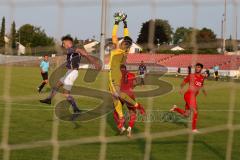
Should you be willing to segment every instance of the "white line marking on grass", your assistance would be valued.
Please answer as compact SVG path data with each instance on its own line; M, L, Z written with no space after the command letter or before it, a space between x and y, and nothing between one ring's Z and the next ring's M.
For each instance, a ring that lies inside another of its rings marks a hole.
M27 106L31 106L42 107L44 108L23 108L15 107L14 109L14 107L11 109L16 110L52 110L54 109L54 105L49 105L49 106L42 104L44 105L38 104L31 104L15 103L9 103L12 105ZM199 109L200 112L230 112L228 111L240 112L240 108L239 110L237 109L233 110L223 109L215 109L217 110L211 109ZM151 110L152 113L152 111L157 112L166 112L170 110ZM91 110L94 108L83 108L81 109L87 110ZM7 103L0 103L0 105L4 105ZM4 109L5 108L0 106L0 109ZM148 111L147 109L146 111Z
M43 107L41 108L23 108L17 107L11 109L15 110L53 110L55 108L54 105L50 105L49 106L47 105L46 105L42 104L44 105L38 104L30 104L16 103L9 103L7 104L15 105L24 106L22 107L27 106L31 106L35 107L33 106L39 107ZM84 110L91 110L91 108L81 108ZM5 103L0 103L0 105L5 105ZM4 109L4 107L0 106L0 109Z
M216 109L217 110L212 109L199 109L200 112L227 112L231 110L223 109L222 110ZM155 112L162 111L170 111L168 110L151 110ZM240 112L240 110L234 110L232 111Z
M13 105L26 106L32 106L45 107L54 107L51 105L48 106L43 104L42 105L40 104L33 104L19 103L10 103ZM0 103L0 105L5 105L5 103ZM1 107L0 106L0 108L1 108Z

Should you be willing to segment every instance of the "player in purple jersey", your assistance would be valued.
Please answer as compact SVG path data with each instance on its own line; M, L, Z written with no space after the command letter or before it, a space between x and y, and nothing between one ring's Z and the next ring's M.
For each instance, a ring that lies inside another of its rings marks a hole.
M146 66L143 61L141 61L141 65L140 63L138 70L139 70L139 76L141 80L140 84L143 85L145 84L144 80L147 69Z
M79 113L80 111L74 99L71 95L70 92L73 85L78 76L78 71L80 63L81 57L85 57L90 63L94 65L96 69L101 69L101 68L100 64L83 49L73 47L73 39L71 36L67 35L67 36L62 37L62 46L66 49L67 53L67 60L66 58L67 64L66 66L68 70L65 75L57 82L56 86L52 88L52 90L50 94L46 99L40 100L41 103L51 104L51 101L52 99L56 94L59 88L62 87L64 88L63 94L71 105L73 109L74 113Z

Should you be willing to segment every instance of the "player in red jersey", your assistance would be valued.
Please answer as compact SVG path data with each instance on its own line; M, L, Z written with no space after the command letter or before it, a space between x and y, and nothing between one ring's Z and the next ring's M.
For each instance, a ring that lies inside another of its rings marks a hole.
M133 88L135 87L136 83L136 79L135 74L128 72L125 65L121 65L120 69L122 74L121 84L120 88L121 92L123 92L127 94L128 96L134 100L135 100L135 96L133 92ZM128 132L127 136L130 137L132 136L131 131L135 123L137 117L136 114L136 107L132 106L126 102L122 100L121 101L122 105L126 104L128 108L129 112L129 119L127 131ZM126 130L124 126L125 120L123 119L119 119L119 117L115 109L114 114L114 119L121 133L122 133Z
M204 75L202 75L203 64L199 63L198 62L195 66L195 73L191 74L188 75L181 84L181 88L180 93L183 94L184 92L184 90L183 89L186 84L189 84L188 90L186 91L184 95L184 99L186 103L185 108L185 110L178 108L175 104L173 107L170 111L179 113L183 116L187 117L190 116L190 110L194 111L193 112L192 125L192 131L195 133L199 132L198 131L196 127L198 116L198 111L197 102L196 98L199 93L200 90L202 89L203 92L206 97L207 94L203 86L204 86Z

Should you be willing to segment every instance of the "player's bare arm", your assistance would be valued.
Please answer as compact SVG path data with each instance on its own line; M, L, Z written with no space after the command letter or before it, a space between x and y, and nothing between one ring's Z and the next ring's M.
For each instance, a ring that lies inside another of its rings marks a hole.
M133 82L133 87L135 88L138 84L136 79L134 79Z
M182 94L184 93L184 86L188 83L184 81L183 81L180 86L180 90L179 93Z
M92 57L86 50L78 48L78 49L75 50L79 53L79 54L87 59L90 63L94 65L97 70L100 70L101 69L101 65L97 62L97 60Z

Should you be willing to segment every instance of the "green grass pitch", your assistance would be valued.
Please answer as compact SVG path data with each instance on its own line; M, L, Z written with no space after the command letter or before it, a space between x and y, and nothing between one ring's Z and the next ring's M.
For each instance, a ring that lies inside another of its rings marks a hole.
M8 70L10 73L10 88L9 92L11 105L11 112L9 134L9 147L27 144L33 144L40 141L46 141L50 140L52 136L53 112L54 105L50 106L40 104L38 100L47 96L49 92L49 88L45 88L43 93L38 94L36 90L41 81L40 73L38 68L26 67L13 67ZM199 113L198 129L209 128L228 124L229 106L235 105L233 123L240 125L240 83L207 81L205 85L208 95L206 98L202 93L198 96ZM194 142L192 150L192 160L224 160L226 156L229 129L219 131L203 134L194 135ZM151 152L151 160L185 160L186 156L189 134L174 136L167 136L163 138L152 139ZM121 142L113 142L107 144L106 159L111 160L141 160L144 156L146 139L140 139L125 140ZM97 137L100 133L100 118L92 121L84 123L77 122L80 126L76 128L72 123L60 121L58 131L58 140L62 142L69 140L91 137ZM167 110L174 104L184 107L183 96L178 94L178 87L182 79L174 77L164 76L160 78L170 83L174 86L174 90L166 95L155 97L150 100L145 98L137 99L146 107L151 103L154 110ZM59 153L59 160L94 160L99 158L101 144L97 142L86 144L78 144L67 146L60 146ZM36 147L29 149L14 149L10 151L10 160L51 160L52 156L52 145L47 145L43 147ZM6 67L2 66L0 69L0 129L2 130L5 105L5 96L9 93L4 92L5 84ZM183 126L170 123L166 123L152 122L150 130L152 134L160 132L165 133L168 131L172 133L185 128ZM240 160L240 130L234 130L232 150L232 160ZM92 108L100 102L98 99L76 96L77 103L82 108ZM106 130L106 137L116 136L116 129L113 121L112 114L107 115ZM102 73L94 84L83 84L86 86L103 89L107 89L106 76L107 73ZM137 122L133 132L135 134L142 133L146 124L142 122ZM76 84L83 85L82 76L84 72L80 71L79 78ZM55 103L63 97L59 94L54 101ZM3 151L1 147L0 152L0 160L3 156ZM2 140L2 132L0 133L0 140ZM235 94L231 93L235 90Z

